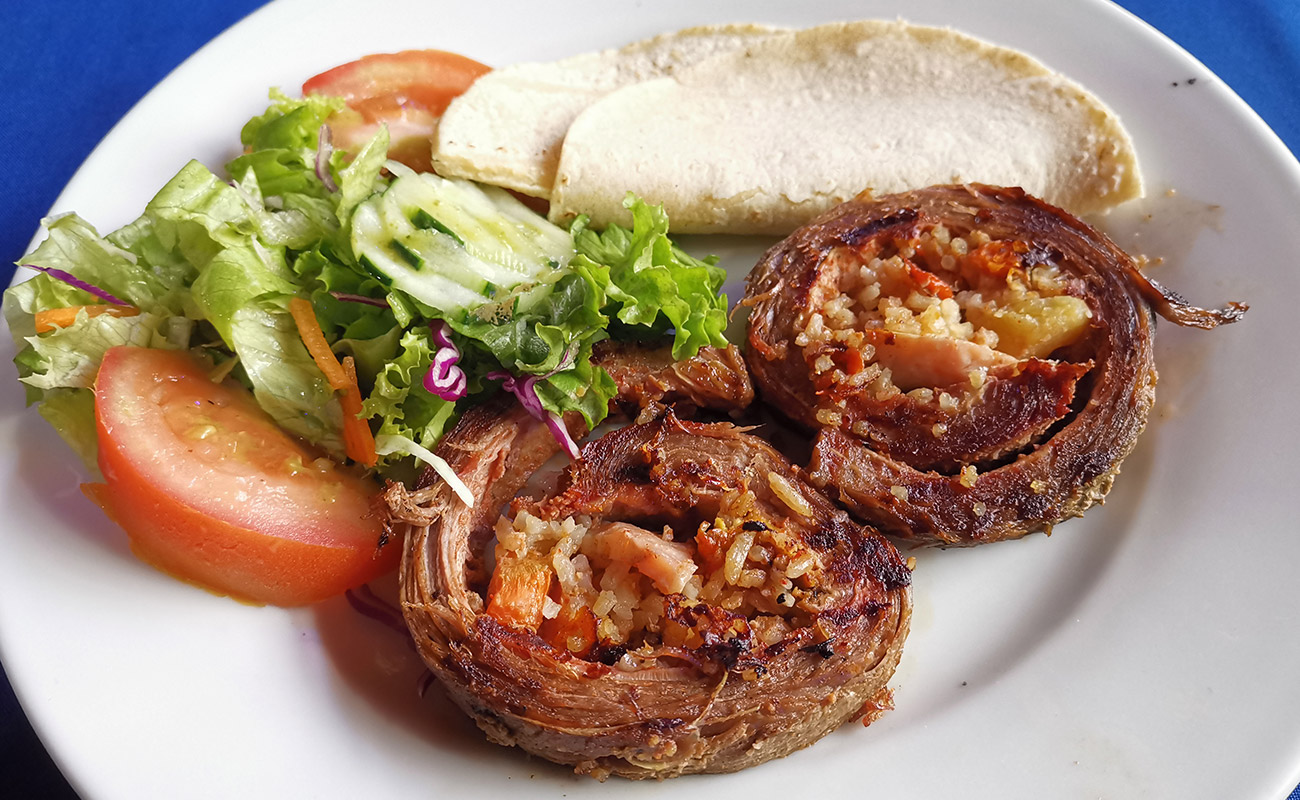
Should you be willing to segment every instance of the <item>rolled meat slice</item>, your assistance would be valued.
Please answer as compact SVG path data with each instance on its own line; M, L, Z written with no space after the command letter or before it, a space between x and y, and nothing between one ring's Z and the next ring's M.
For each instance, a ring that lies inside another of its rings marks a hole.
M671 411L588 442L552 492L515 499L502 509L554 447L543 425L512 404L498 402L469 411L438 449L481 501L471 509L442 485L408 496L398 517L409 521L401 575L403 611L420 653L456 703L498 744L514 746L596 777L663 778L698 772L729 772L785 755L816 740L845 722L889 706L887 683L898 661L910 618L910 571L894 547L874 530L853 522L769 445L729 423L681 422Z
M1239 318L1246 307L1236 303L1217 311L1195 308L1142 275L1133 260L1099 231L1018 189L961 184L874 198L863 196L835 208L770 249L749 276L745 304L752 306L746 358L763 399L817 435L809 468L810 479L859 517L897 535L928 543L966 545L1019 537L1077 515L1104 497L1145 424L1154 399L1153 309L1177 324L1209 328Z
M695 356L678 361L673 358L671 346L606 341L596 344L593 353L593 364L607 370L619 391L611 405L611 412L633 418L646 409L652 417L661 405L673 405L680 416L691 416L700 409L736 414L747 408L754 399L753 385L742 355L736 346L701 348Z

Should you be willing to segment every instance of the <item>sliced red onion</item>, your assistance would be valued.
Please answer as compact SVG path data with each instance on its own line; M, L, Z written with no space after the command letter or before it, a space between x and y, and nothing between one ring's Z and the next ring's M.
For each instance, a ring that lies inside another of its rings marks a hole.
M438 351L424 379L426 387L431 385L442 391L454 391L456 387L464 388L467 383L467 379L464 370L455 365L461 354L453 348L443 348Z
M318 147L315 160L315 171L322 184L331 192L338 192L338 187L329 171L329 161L333 151L331 130L328 124L321 124L318 136Z
M467 395L467 377L462 368L458 366L461 353L450 337L448 327L444 321L436 320L429 324L434 340L438 347L429 369L423 379L423 384L426 390L442 399L456 401Z
M360 295L338 292L330 292L331 296L340 301L360 303L377 307L386 308L390 307L388 302L381 298L373 298Z
M82 280L67 272L56 268L28 264L24 264L23 267L43 272L59 280L91 294L111 304L122 306L127 306L131 305L108 292L94 285Z

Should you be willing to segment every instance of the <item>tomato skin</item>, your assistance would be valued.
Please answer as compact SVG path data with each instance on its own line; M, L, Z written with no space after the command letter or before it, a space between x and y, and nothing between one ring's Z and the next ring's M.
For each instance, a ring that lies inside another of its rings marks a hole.
M321 94L343 96L352 107L362 110L378 98L391 97L400 105L416 105L440 115L452 99L465 91L477 78L492 68L458 54L437 50L409 50L396 53L368 55L349 63L332 68L309 79L302 86L302 94Z
M373 136L382 123L388 126L391 139L389 156L419 171L430 170L430 139L439 118L449 103L491 68L464 56L440 50L411 50L388 54L374 54L323 72L307 80L302 87L302 93L343 96L349 107L329 119L335 145L345 149L355 149Z
M323 460L278 428L242 388L213 384L197 361L185 353L119 346L106 353L95 385L100 467L105 480L82 488L128 533L133 551L144 561L180 579L247 602L286 605L312 604L379 576L395 565L399 549L390 546L375 557L381 524L369 505L375 488L364 479Z

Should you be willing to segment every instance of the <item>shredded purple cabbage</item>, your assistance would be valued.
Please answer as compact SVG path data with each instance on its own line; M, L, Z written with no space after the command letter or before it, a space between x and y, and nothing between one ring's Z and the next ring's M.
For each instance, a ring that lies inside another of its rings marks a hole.
M540 419L545 410L536 394L535 383L542 377L535 375L520 378L504 370L488 372L485 377L491 380L501 380L503 389L514 394L527 412L531 415Z
M485 376L489 379L502 381L502 388L514 394L522 406L530 415L546 423L553 436L561 445L568 456L576 461L580 456L579 449L559 415L544 408L536 392L536 383L572 366L577 349L573 344L555 369L543 375L530 375L522 378L502 370L490 372Z
M338 292L330 292L331 296L340 301L359 303L384 308L390 308L389 304L386 300L379 298L373 298L361 295Z
M333 151L331 130L328 124L322 123L318 135L318 147L315 160L315 173L329 192L338 192L338 187L329 171L329 161Z
M465 397L467 393L467 377L464 371L458 364L461 353L450 337L448 326L444 321L438 320L429 323L437 348L429 369L423 379L423 385L431 393L442 399L454 401Z
M553 436L560 444L570 459L575 460L580 459L580 451L563 421L555 412L548 411L546 415L546 423Z
M23 267L43 272L59 280L91 294L111 304L122 306L132 305L120 299L103 289L80 279L65 271L55 268L28 264L24 264Z
M405 638L409 638L409 632L400 611L377 596L367 584L355 589L346 590L344 594L347 601L354 611L383 624L400 634Z

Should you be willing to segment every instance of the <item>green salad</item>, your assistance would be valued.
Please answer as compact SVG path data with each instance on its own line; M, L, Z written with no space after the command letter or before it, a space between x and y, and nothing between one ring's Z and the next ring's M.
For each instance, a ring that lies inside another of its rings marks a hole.
M574 410L592 427L604 417L615 388L609 376L591 363L592 345L606 338L671 337L674 357L691 357L701 346L725 344L726 298L718 294L725 272L710 259L695 259L670 242L664 211L628 196L633 226L595 231L580 217L567 230L556 227L503 189L413 171L387 159L388 137L383 130L354 153L331 150L325 119L344 105L342 99L314 96L295 100L273 91L271 106L242 128L243 153L226 165L224 176L193 160L163 187L134 222L104 236L74 213L46 220L48 239L19 263L40 273L5 292L4 313L19 348L16 361L31 402L94 470L96 451L93 385L105 351L124 345L202 352L215 377L240 381L279 426L341 461L349 458L340 393L309 350L291 307L307 301L332 353L352 360L366 420L377 444L374 465L382 476L409 476L418 460L436 463L432 451L466 406L508 389L566 440L559 416Z

